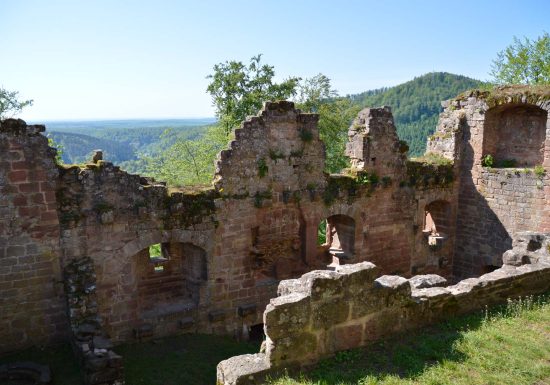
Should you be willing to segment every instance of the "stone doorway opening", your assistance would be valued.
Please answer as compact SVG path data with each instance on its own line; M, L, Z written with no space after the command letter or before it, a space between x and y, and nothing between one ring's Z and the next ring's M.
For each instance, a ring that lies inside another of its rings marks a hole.
M262 342L265 338L264 327L264 323L259 323L261 324L251 325L248 329L248 337L249 341L254 342Z

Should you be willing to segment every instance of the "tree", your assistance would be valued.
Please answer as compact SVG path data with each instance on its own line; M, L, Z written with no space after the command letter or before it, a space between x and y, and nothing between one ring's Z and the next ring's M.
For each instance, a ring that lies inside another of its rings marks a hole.
M319 115L319 131L321 140L325 143L326 151L326 158L325 167L328 172L334 173L339 172L344 168L349 167L349 158L344 155L345 147L348 140L347 134L350 125L360 110L360 106L353 103L349 98L337 98L330 101L320 104L318 111Z
M494 81L499 84L550 84L550 35L546 32L535 40L524 37L522 41L515 36L512 44L497 54L497 58L493 61L491 74L494 78Z
M228 140L228 136L223 132L221 125L215 125L209 127L201 137L194 140L179 138L173 144L167 145L165 150L153 157L145 157L141 158L145 164L145 173L154 177L159 180L165 181L171 185L178 186L204 184L210 182L214 174L214 161L218 152L222 150L227 144ZM170 134L167 132L164 135L165 138Z
M214 74L207 76L211 81L207 88L207 92L212 96L212 100L216 110L216 116L225 133L229 135L231 131L250 115L255 115L262 106L265 101L272 100L288 99L296 94L296 88L300 79L296 77L291 77L280 83L274 83L273 78L275 74L274 67L261 63L261 54L251 58L248 67L239 61L228 61L214 65Z
M347 131L354 117L356 116L360 109L358 105L353 103L349 98L342 98L338 97L338 92L331 87L331 80L323 74L319 74L311 78L306 79L299 83L297 103L299 108L306 112L315 113L319 113L319 131L321 140L325 143L326 151L326 158L325 167L328 172L338 172L349 165L349 159L344 155L345 145L347 141Z
M19 93L16 91L9 91L0 86L0 120L10 118L16 115L22 111L22 109L33 104L33 100L27 100L21 101L18 97Z
M321 104L334 97L339 96L336 90L331 89L331 79L320 73L311 78L306 79L298 84L298 93L297 102L304 111L318 113Z
M214 73L208 77L211 81L206 90L212 97L219 123L209 127L202 136L193 140L179 139L174 142L165 142L163 151L155 156L141 157L139 161L145 164L145 173L173 185L204 184L210 182L214 173L214 163L217 153L225 147L231 138L234 128L249 116L256 114L265 101L286 99L296 96L297 106L305 112L314 112L320 115L319 123L320 137L325 142L327 156L326 167L329 172L337 172L348 165L348 160L344 155L344 151L348 127L360 108L347 98L338 98L337 92L331 88L330 79L321 73L303 81L297 77L290 77L281 83L273 83L274 67L260 62L261 55L251 58L249 66L237 61L228 61L214 65Z

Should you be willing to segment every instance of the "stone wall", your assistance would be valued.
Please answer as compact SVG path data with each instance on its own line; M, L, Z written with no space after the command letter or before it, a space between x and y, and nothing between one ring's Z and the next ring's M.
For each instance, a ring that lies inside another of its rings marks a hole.
M433 152L454 160L459 175L458 192L457 229L453 267L456 277L468 277L475 276L500 266L502 253L511 247L513 235L525 230L549 231L550 179L546 171L550 165L550 121L547 114L550 109L550 95L546 87L530 88L520 87L500 87L492 91L474 91L444 103L445 109L441 115L436 133L428 140L428 152ZM481 161L489 154L493 159L492 166Z
M482 308L487 305L505 302L508 298L544 292L550 288L550 234L521 234L505 259L514 262L514 266L506 265L493 272L461 281L451 286L437 286L446 281L435 276L417 276L408 280L400 276L386 275L379 276L376 266L368 262L337 267L335 271L313 271L297 279L282 281L279 286L279 297L271 300L264 313L266 339L264 352L233 357L218 364L218 383L226 385L262 384L266 376L280 374L286 370L308 366L339 351L364 346L385 336L416 328L456 315ZM518 259L518 254L525 257Z
M47 183L40 174L28 174L21 188L15 179L5 186L9 190L27 189L30 200L42 193L47 201L48 218L52 218L50 241L40 243L40 249L48 245L58 270L76 259L90 258L96 277L97 312L102 321L102 329L115 343L186 332L228 333L245 339L251 327L262 323L262 310L276 294L279 281L300 276L309 271L369 260L377 264L383 272L408 276L415 272L436 272L449 277L452 258L445 250L431 250L423 234L424 206L435 200L452 200L453 167L438 167L417 162L413 168L406 161L407 146L399 141L389 108L363 110L350 128L348 152L353 157L353 167L342 174L328 175L324 173L324 146L319 137L316 114L303 114L289 102L267 103L258 116L248 119L235 132L235 138L219 156L213 188L195 188L171 189L150 179L126 173L97 154L92 162L82 165L56 166L46 140L37 130L21 121L3 122L3 128L17 123L19 130L9 129L2 133L11 141L25 138L23 149L36 156L35 163L48 165ZM47 310L58 309L56 322L68 322L63 318L62 284L48 298L59 298L59 306ZM327 219L329 236L325 244L318 244L318 225ZM18 163L3 162L2 172L19 178ZM5 202L13 210L22 203L19 195L9 195ZM159 243L165 253L159 258L151 258L149 247ZM16 326L10 324L4 331L12 339L20 340ZM45 215L40 222L25 211L19 214L31 223L47 224ZM58 272L48 272L48 280L62 282ZM46 339L45 327L34 329ZM6 278L6 288L14 285L12 278ZM13 345L2 345L0 350L11 349ZM449 239L454 238L454 229L449 230ZM28 250L17 249L26 257ZM13 258L5 261L10 267ZM58 327L66 333L67 326ZM6 322L14 322L10 315Z
M68 325L65 315L61 269L59 257L60 251L59 241L60 233L55 193L58 174L54 161L55 151L47 146L47 138L43 136L44 126L28 126L21 120L8 119L0 123L0 342L0 351L20 349L30 346L55 342L68 336Z
M374 279L374 267L365 263L357 272L349 265L368 261L375 264L380 274L408 277L419 274L438 274L455 283L458 277L476 276L497 268L514 235L523 230L550 231L550 177L545 173L550 165L550 141L548 117L550 94L547 87L511 87L489 92L473 91L445 104L436 132L428 141L428 155L419 159L407 159L407 145L398 139L390 108L363 109L351 125L346 150L352 167L332 176L324 173L325 152L317 127L318 115L301 113L291 102L271 102L235 130L235 139L219 155L212 188L170 188L149 178L129 174L97 155L88 165L55 165L55 150L48 147L43 126L28 126L20 119L0 122L0 335L0 353L70 337L61 271L75 260L88 261L96 280L95 295L102 333L116 343L187 332L221 333L246 338L250 329L264 323L263 312L285 280L304 286L295 279L318 268L326 271L306 276L306 280L342 284L364 274L372 281L364 291L376 298L387 291L387 301L372 306L383 306L398 291L395 310L379 310L396 316L404 303L419 302L404 291L406 278ZM343 347L360 332L356 324L350 330L331 329L333 322L346 329L345 310L334 319L308 320L315 328L304 330L304 345L328 343L318 348L324 355ZM486 167L482 163L487 154L508 165L513 157L518 164L513 168ZM497 275L537 274L528 267L499 269ZM335 289L334 298L322 298L330 306L353 306L334 300L353 294ZM269 356L283 361L280 346L273 333ZM342 346L318 330L325 326L342 337ZM327 241L319 245L318 226L326 220ZM151 245L160 245L162 256L151 256ZM317 300L306 299L308 309L317 306ZM361 329L360 341L368 341L365 330ZM516 142L515 132L523 133Z
M187 277L186 262L194 257L191 247L201 248L211 264L213 245L212 240L216 225L213 215L215 209L214 200L217 196L214 190L177 191L171 192L163 185L137 175L130 175L108 162L100 161L92 165L60 167L60 180L57 195L62 233L61 239L63 264L74 258L88 257L92 259L97 278L97 292L99 312L103 320L105 329L115 342L133 340L141 329L152 329L154 335L160 335L181 332L181 321L185 320L186 330L192 330L196 323L207 318L206 309L198 310L209 299L204 296L195 301L190 301L183 291ZM149 246L161 243L169 248L169 256L166 260L149 258ZM196 290L205 293L207 283L203 282ZM162 264L162 271L154 269Z

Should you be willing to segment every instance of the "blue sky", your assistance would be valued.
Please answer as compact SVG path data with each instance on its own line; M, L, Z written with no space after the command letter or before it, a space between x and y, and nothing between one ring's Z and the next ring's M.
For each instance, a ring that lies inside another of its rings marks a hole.
M486 80L495 54L511 43L514 35L535 38L550 29L550 0L449 1L415 0L337 1L309 0L143 1L106 0L70 1L44 0L0 0L0 85L10 90L19 90L22 97L34 99L35 103L20 116L27 120L195 117L214 116L211 101L205 91L213 64L227 60L247 61L252 56L262 52L264 61L274 66L279 80L289 76L309 77L319 73L327 75L340 94L356 93L375 88L395 85L431 71L446 71Z

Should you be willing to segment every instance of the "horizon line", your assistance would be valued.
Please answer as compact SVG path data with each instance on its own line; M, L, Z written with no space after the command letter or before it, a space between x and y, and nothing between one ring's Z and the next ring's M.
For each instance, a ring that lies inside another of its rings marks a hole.
M41 119L30 119L18 118L34 124L39 124L39 122L46 122L50 123L57 122L89 122L96 121L94 122L105 121L126 121L167 120L191 120L208 119L217 120L216 116L198 116L194 117L151 117L143 118L139 117L125 118L67 118ZM13 117L16 119L18 117Z

